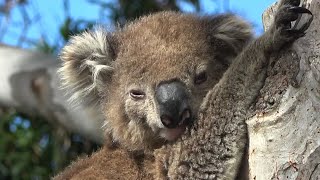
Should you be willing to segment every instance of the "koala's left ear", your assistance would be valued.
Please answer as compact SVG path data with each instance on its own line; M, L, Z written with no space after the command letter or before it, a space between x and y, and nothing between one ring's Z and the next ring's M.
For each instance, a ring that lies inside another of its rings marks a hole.
M94 31L83 32L82 34L72 37L67 45L62 50L60 56L63 62L62 66L59 70L62 80L63 87L67 88L67 91L71 91L71 101L75 102L96 103L101 99L101 93L106 86L110 82L113 71L113 63L116 57L115 49L116 44L113 39L112 34L100 28Z
M216 42L218 41L217 51L221 52L225 55L227 54L234 57L234 56L238 55L253 37L252 29L249 23L246 22L240 18L232 14L225 14L223 15L219 15L211 17L210 16L207 20L210 35L214 40L212 41Z

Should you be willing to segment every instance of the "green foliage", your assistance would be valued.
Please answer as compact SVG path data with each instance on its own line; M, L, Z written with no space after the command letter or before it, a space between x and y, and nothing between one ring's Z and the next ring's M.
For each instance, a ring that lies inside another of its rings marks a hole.
M69 17L67 17L63 24L60 28L60 33L64 41L67 42L72 34L73 35L74 35L79 33L87 29L91 29L94 25L94 23L89 21L81 20L74 20Z
M82 32L89 29L92 29L94 25L94 23L90 21L80 20L75 20L70 17L67 17L64 22L60 27L59 31L60 33L60 37L59 37L62 43L61 44L62 46L69 40L71 36ZM41 42L36 45L36 49L42 52L49 54L58 54L61 47L61 46L58 45L60 44L50 45L44 38Z
M49 54L56 54L58 50L58 46L56 45L52 45L48 44L48 42L44 40L40 42L36 45L36 49L44 53Z
M80 154L85 153L90 153L94 150L96 150L98 146L82 138L77 135L69 134L61 129L56 129L49 124L44 120L37 117L33 118L25 118L15 112L11 112L1 116L0 119L0 179L11 179L15 180L22 179L47 179L55 174L67 165Z

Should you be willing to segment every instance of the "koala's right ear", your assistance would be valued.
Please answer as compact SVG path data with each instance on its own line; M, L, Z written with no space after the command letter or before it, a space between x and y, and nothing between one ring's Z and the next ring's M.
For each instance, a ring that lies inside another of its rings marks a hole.
M231 62L253 38L253 35L251 25L246 22L240 18L232 14L225 14L221 15L214 16L208 19L208 27L210 36L215 42L219 41L216 51L219 52L225 56L229 56L226 64L230 64Z
M59 71L62 81L62 86L68 90L71 96L70 100L73 102L98 103L101 98L101 93L103 89L104 91L106 86L110 82L113 71L113 63L116 57L115 49L116 45L111 33L110 33L100 28L91 32L84 32L71 38L69 42L62 50L60 56L63 62Z

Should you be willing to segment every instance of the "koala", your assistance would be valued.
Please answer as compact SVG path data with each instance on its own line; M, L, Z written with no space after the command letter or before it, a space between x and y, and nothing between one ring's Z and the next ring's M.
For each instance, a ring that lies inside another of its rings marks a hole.
M234 15L200 16L175 12L160 12L139 19L130 23L123 28L110 33L102 28L74 36L61 52L61 57L63 64L60 70L65 85L73 89L72 93L74 101L83 101L96 104L101 108L105 116L105 131L107 137L111 137L112 141L131 151L148 151L159 147L169 142L173 142L182 135L185 131L196 119L200 105L207 92L215 86L234 59L252 38L251 28L247 23Z
M312 12L299 6L300 0L281 0L272 27L260 37L252 41L249 25L232 15L206 16L200 17L172 12L164 12L144 17L113 33L108 33L101 30L76 36L71 41L63 50L62 57L64 64L61 70L65 78L65 83L71 85L79 98L88 97L90 101L101 103L106 117L107 132L125 148L112 150L104 147L93 155L75 162L65 171L58 175L56 179L201 179L240 179L239 170L245 153L248 140L245 120L249 108L254 102L264 84L266 78L271 56L276 56L281 49L290 47L298 38L303 37L312 20ZM161 146L153 151L152 158L148 154L138 159L130 155L129 151L155 148ZM303 13L311 14L310 20L299 27L290 25Z

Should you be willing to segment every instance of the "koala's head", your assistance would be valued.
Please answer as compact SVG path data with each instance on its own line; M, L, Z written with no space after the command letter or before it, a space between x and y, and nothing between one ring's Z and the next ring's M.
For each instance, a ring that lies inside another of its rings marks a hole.
M166 142L175 140L185 131L186 127L193 123L201 103L207 92L215 86L232 61L252 37L251 30L248 24L233 15L226 15L201 17L171 12L163 12L141 18L112 33L101 29L91 32L86 32L72 38L62 51L61 57L64 62L60 71L64 80L64 84L72 87L77 101L82 101L85 97L87 102L98 102L101 106L106 117L105 124L106 132L111 135L114 140L131 150L152 149Z

